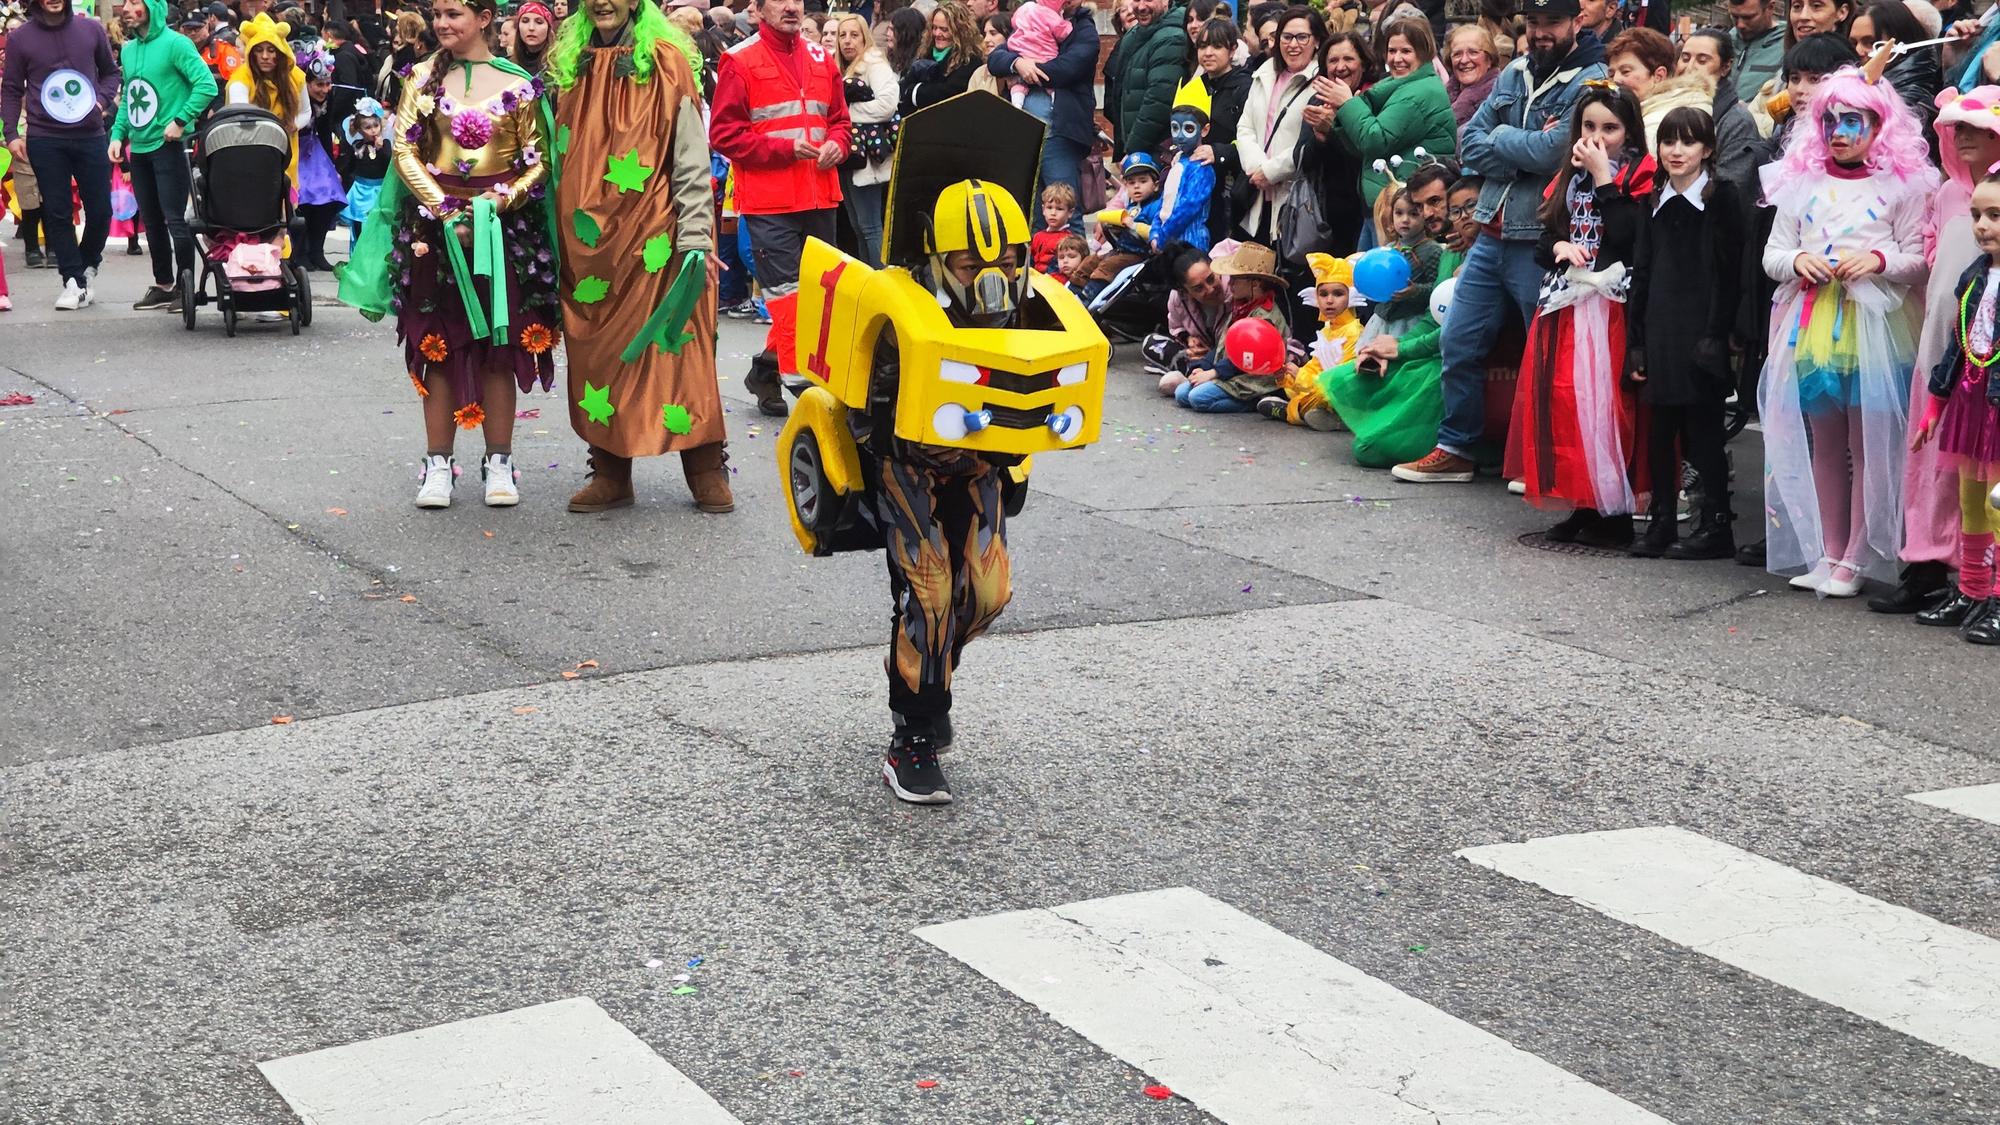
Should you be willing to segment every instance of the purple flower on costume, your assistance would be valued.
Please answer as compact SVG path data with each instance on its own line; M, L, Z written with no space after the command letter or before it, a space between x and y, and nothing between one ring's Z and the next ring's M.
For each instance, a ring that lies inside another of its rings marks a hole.
M452 116L451 133L461 147L468 149L481 149L491 140L494 130L493 118L477 107L463 107Z
M535 256L537 261L543 263L548 263L551 259L551 253L545 248L537 251Z
M417 144L421 142L422 136L422 125L413 123L404 133L405 141L411 144Z
M444 212L448 214L461 210L466 206L466 200L450 195L445 195L442 201Z
M520 160L526 166L531 167L540 163L541 159L538 149L531 144L524 147L520 154Z
M455 162L454 167L457 174L462 177L469 176L475 166L472 160L466 158L462 158Z
M529 85L529 89L533 96L537 98L542 97L545 91L545 86L541 77L537 76L532 78Z
M448 116L454 116L458 110L458 104L448 94L439 96L436 105L438 110Z

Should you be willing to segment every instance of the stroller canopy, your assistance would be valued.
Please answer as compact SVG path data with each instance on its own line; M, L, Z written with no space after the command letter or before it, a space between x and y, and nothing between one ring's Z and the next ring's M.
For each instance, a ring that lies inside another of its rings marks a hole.
M257 148L278 152L289 162L292 139L276 115L260 107L240 104L223 107L216 111L197 133L197 151L200 161L205 165L231 151L246 148Z

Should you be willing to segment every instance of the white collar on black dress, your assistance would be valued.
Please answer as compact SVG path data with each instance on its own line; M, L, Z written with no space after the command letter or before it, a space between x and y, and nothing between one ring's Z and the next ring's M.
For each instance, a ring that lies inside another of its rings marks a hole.
M1666 181L1660 193L1654 210L1656 215L1667 201L1677 196L1683 198L1698 211L1705 211L1704 194L1709 181L1709 174L1705 168L1690 186L1686 193L1681 193L1674 188L1670 179Z

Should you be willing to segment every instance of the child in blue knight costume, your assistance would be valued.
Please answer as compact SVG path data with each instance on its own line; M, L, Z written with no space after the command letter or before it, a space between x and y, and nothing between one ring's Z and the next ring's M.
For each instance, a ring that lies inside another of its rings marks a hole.
M1150 241L1155 250L1177 240L1204 251L1210 248L1209 211L1216 180L1214 165L1193 160L1192 153L1203 144L1208 133L1212 100L1199 75L1179 87L1169 119L1169 137L1173 152L1165 177L1160 206L1161 220L1153 225Z

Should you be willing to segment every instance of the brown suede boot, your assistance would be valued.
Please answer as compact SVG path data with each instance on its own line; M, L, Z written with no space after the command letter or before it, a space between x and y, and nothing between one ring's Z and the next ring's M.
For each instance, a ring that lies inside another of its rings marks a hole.
M733 497L729 484L726 449L723 443L717 442L681 452L684 473L697 508L704 513L719 514L733 511Z
M567 509L574 513L594 513L633 505L634 498L632 479L632 459L615 455L596 447L591 447L588 460L591 466L590 480L584 488L573 495Z

